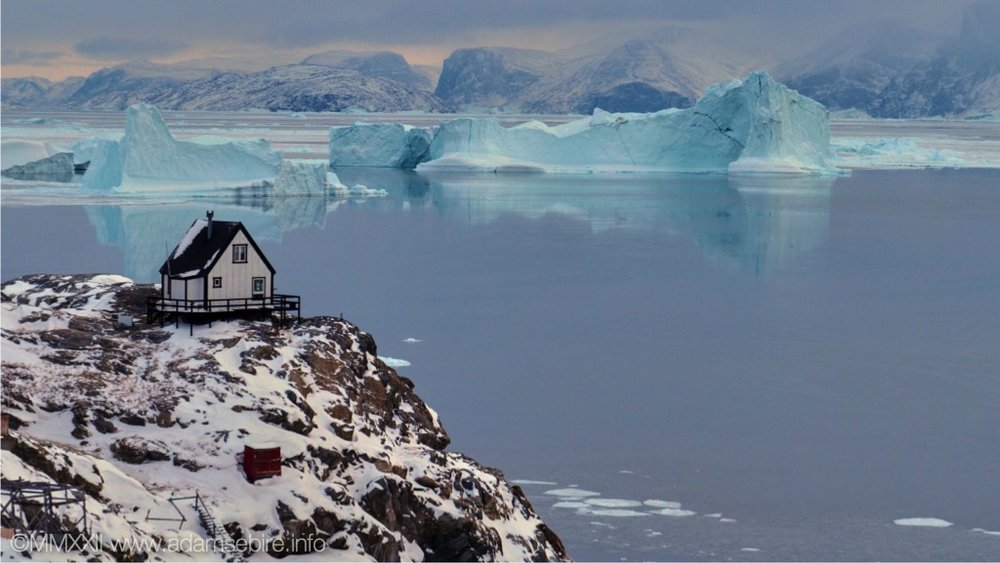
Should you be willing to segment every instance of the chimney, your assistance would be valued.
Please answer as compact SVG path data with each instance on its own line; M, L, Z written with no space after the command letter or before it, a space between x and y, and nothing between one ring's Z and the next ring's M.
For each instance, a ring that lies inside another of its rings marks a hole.
M207 240L211 240L213 232L213 221L214 211L206 211L207 221Z

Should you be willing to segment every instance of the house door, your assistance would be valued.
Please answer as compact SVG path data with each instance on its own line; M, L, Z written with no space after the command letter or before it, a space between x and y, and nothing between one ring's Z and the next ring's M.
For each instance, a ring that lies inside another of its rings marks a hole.
M265 296L265 286L266 282L264 277L253 277L252 280L252 292L253 298L258 299L263 299Z

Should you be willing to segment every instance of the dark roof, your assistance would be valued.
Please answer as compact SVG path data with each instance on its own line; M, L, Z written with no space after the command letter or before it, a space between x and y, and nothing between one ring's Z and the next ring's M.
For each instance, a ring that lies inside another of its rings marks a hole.
M205 276L223 255L237 234L242 231L251 245L271 272L276 272L241 222L225 221L213 221L211 239L208 238L208 220L199 218L191 226L160 269L160 274L167 274L172 278L196 278Z

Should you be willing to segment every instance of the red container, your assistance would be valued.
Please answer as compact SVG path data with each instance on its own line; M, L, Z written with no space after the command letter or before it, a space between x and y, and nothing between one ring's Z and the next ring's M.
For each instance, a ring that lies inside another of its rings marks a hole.
M281 458L280 447L276 446L255 446L245 445L243 459L243 465L245 474L248 481L253 482L259 479L281 475Z

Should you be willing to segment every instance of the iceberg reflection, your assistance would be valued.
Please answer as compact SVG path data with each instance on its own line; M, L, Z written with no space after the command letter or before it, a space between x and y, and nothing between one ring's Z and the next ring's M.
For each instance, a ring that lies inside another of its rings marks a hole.
M766 274L785 265L804 252L821 244L828 235L830 190L835 178L819 176L657 175L572 176L550 175L430 174L388 169L338 169L343 181L376 186L388 190L390 197L364 202L365 207L402 212L412 209L430 209L447 219L472 224L488 224L507 214L537 219L553 213L583 221L595 233L621 229L658 231L692 239L710 260L756 275ZM328 214L350 200L307 197L238 197L226 199L198 199L172 204L94 205L86 208L100 243L123 248L125 274L139 281L153 282L165 256L194 218L202 216L206 209L216 209L216 216L244 222L258 241L280 242L287 231L310 226L324 227Z
M429 203L449 217L473 223L488 223L505 214L513 213L532 218L554 213L569 215L587 222L595 232L613 229L663 230L692 238L708 257L757 275L772 271L788 263L801 253L817 246L826 239L829 225L829 198L835 178L818 176L716 175L632 175L587 177L569 176L532 176L473 174L460 175L438 174L427 177Z

